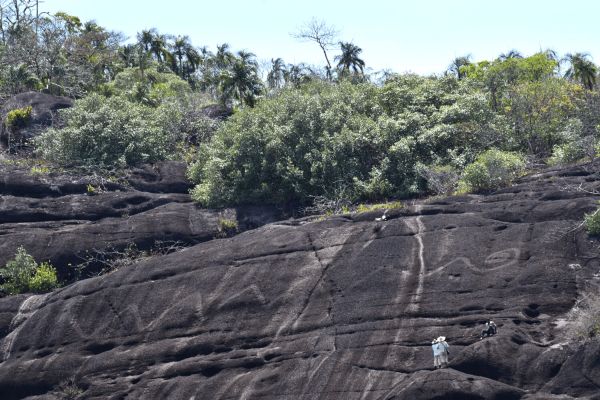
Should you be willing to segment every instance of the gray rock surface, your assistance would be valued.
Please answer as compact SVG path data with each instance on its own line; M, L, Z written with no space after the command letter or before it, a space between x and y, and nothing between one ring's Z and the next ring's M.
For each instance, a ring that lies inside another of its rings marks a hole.
M221 235L219 223L222 219L236 220L240 231L274 221L280 216L276 210L264 207L212 210L202 209L192 202L188 192L190 186L185 177L185 164L177 162L165 162L134 169L117 182L104 179L100 183L98 177L69 175L57 173L43 174L32 174L29 168L8 164L0 165L0 262L0 266L12 259L18 247L22 246L38 260L49 261L56 266L62 279L71 279L75 267L98 254L109 251L121 251L134 243L139 250L153 249L159 243L178 243L185 246L209 240ZM93 185L95 195L88 192L88 185Z
M154 258L100 277L85 280L44 295L23 295L0 299L0 391L3 399L57 399L70 388L80 390L80 399L340 399L349 400L600 399L600 345L595 341L569 343L565 338L565 316L585 290L597 287L600 265L598 242L578 227L585 213L595 209L598 196L573 189L580 185L595 190L600 182L597 172L576 168L527 177L518 185L491 195L470 195L412 204L386 212L386 220L377 221L382 211L311 221L307 219L274 223L226 239L210 240L166 256ZM164 218L155 224L147 210L136 214L140 220L106 229L128 233L154 230L173 231ZM433 370L430 340L444 334L450 346L450 368ZM483 322L492 317L500 329L495 337L478 340ZM151 210L186 205L175 201ZM70 241L86 240L80 231ZM146 195L151 202L161 198Z

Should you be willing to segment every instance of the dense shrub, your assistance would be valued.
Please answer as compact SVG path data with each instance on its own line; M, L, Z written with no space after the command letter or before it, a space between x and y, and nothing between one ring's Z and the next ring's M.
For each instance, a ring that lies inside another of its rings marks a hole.
M209 141L217 130L221 123L219 120L210 118L204 113L204 108L214 103L203 94L197 93L193 93L171 98L164 99L162 103L157 110L157 114L162 126L169 132L172 137L179 137L187 144L191 144L195 145Z
M222 126L208 145L202 147L197 162L189 169L189 176L197 185L193 191L193 198L208 207L241 202L308 203L316 196L329 196L333 189L341 185L348 188L347 197L352 201L404 196L420 191L422 182L415 171L416 161L446 163L451 162L460 166L472 161L476 155L488 146L489 138L502 139L503 121L490 111L486 98L470 86L451 78L427 78L408 75L391 78L382 88L366 83L359 84L314 82L295 89L284 90L274 97L262 100L255 108L241 110Z
M437 195L447 195L452 193L456 190L460 176L459 171L451 165L433 165L429 166L418 164L417 169L418 174L424 179L426 180L427 188L429 191Z
M492 149L485 152L478 156L476 161L466 167L462 175L462 181L468 191L484 191L497 189L507 186L524 171L525 165L523 158L519 154Z
M188 83L176 75L171 72L160 72L155 64L149 68L143 71L138 68L127 68L116 75L114 80L110 83L105 85L103 93L111 95L122 96L133 102L137 102L152 106L158 106L166 100L177 98L191 94L191 89Z
M61 129L49 129L36 140L36 147L44 159L64 165L105 166L123 166L166 159L172 151L179 138L172 136L162 123L155 109L150 107L130 102L120 97L107 98L93 94L76 102L73 108L62 111L66 126Z
M31 106L27 106L27 107L15 109L8 112L6 118L6 125L8 128L15 129L22 128L28 125L31 120L32 108Z
M547 160L550 165L565 165L574 163L587 157L589 160L593 161L597 152L597 133L595 129L588 129L589 134L587 134L582 121L576 117L568 121L561 135L562 139L562 143L554 146L551 157Z
M37 264L33 257L27 253L23 247L19 247L14 259L9 261L4 268L0 268L0 277L4 281L0 288L3 291L9 294L14 294L26 292L46 292L51 290L58 286L56 271L54 267L48 263Z

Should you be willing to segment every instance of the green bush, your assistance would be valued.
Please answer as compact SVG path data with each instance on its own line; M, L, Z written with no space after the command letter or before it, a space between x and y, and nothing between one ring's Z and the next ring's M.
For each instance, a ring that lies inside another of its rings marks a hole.
M33 257L27 253L23 246L18 248L14 259L9 261L4 268L0 268L0 277L4 282L0 287L1 290L9 294L15 294L27 292L45 292L50 291L58 286L56 271L54 267L48 263L37 264Z
M49 129L36 140L36 148L43 158L62 165L75 165L105 167L120 167L165 159L171 154L180 138L172 136L163 124L156 109L128 101L120 97L106 98L95 93L86 98L76 101L74 107L63 111L66 127L59 129Z
M489 109L486 98L470 86L449 78L428 78L409 75L393 77L382 88L366 82L362 84L315 82L283 90L276 95L262 100L253 108L243 109L236 113L218 129L210 143L200 149L197 160L188 171L190 179L197 184L192 193L193 198L205 206L219 206L238 203L299 203L306 206L319 196L328 197L332 189L341 185L347 187L347 197L351 202L403 197L421 191L423 182L415 172L416 161L447 163L456 159L471 161L484 147L487 135L493 134L497 140L502 137L497 128L501 124Z
M230 236L234 234L238 231L238 223L235 219L221 218L218 222L218 230L217 237L222 238Z
M6 118L6 126L12 129L17 129L25 127L29 124L31 120L32 109L31 105L23 108L14 109L8 112Z
M462 176L462 182L468 191L486 191L493 190L508 186L519 176L523 173L525 167L525 163L522 156L516 153L508 152L493 149L485 152L478 156L475 162L468 165L464 170Z
M191 93L191 89L188 83L173 73L171 72L162 72L158 71L157 66L153 65L142 73L139 68L127 68L117 74L112 82L108 84L103 88L104 92L111 95L122 96L133 102L137 102L151 106L158 106L166 100L181 97Z
M52 290L58 286L57 275L56 270L51 264L44 262L39 265L36 270L34 276L30 279L29 284L29 289L34 292L47 292Z
M596 236L600 235L600 209L590 214L586 214L584 218L584 224L589 235Z
M456 190L460 176L459 171L451 165L431 165L429 166L418 164L417 169L418 174L426 181L429 192L439 195L447 195L451 194Z

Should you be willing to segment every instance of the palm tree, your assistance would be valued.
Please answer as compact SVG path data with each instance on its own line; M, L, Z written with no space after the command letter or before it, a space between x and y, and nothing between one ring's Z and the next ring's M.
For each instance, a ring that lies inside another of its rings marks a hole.
M125 68L128 68L136 66L136 60L138 48L141 44L129 44L122 46L119 50L119 56L124 65Z
M137 34L137 39L139 44L142 45L145 51L148 52L150 51L150 46L154 37L157 33L156 29L154 28L147 30L143 30Z
M201 61L200 53L193 47L188 36L179 36L173 41L172 48L173 62L178 61L174 65L174 70L181 78L188 79L197 69Z
M35 89L40 86L40 81L24 62L15 66L9 66L4 74L3 85L6 91L12 94L16 94L25 91Z
M471 63L470 60L471 56L470 54L465 56L457 57L454 59L448 68L447 71L453 74L460 80L466 77L466 72L463 67L468 67Z
M160 64L172 62L173 55L168 51L168 39L167 35L155 33L152 38L149 49L150 55L151 53Z
M355 76L359 71L362 76L365 65L365 63L359 56L362 51L362 49L355 45L349 42L339 42L341 48L342 54L333 59L338 62L337 66L341 71L344 75L349 73L351 68Z
M512 59L521 59L523 58L522 54L518 51L514 49L513 49L509 51L509 52L501 54L498 58L499 59L505 61L503 60Z
M596 83L596 76L598 69L592 61L588 59L589 54L585 53L577 53L573 54L569 53L565 57L563 61L568 63L569 67L565 73L565 77L580 82L585 89L592 90Z
M309 71L307 67L303 64L289 64L284 71L284 78L285 82L294 85L292 86L297 86L304 82L310 80L310 75L311 71Z
M271 59L272 66L267 76L267 84L270 89L278 89L284 86L285 82L286 68L284 62L280 57L276 59Z
M235 99L242 105L254 106L258 95L262 92L262 83L258 75L258 65L252 53L243 52L239 52L239 57L236 57L231 67L221 72L220 79L220 88L222 96L222 101L226 102L231 99Z
M215 62L218 69L224 69L230 66L234 62L235 58L234 54L230 50L230 46L227 42L217 46L217 52L215 56Z

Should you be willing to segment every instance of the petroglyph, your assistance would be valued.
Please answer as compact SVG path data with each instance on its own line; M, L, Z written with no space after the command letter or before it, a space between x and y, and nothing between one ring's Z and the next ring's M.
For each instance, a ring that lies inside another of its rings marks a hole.
M521 249L514 247L492 253L488 255L482 265L479 267L472 262L470 258L466 257L457 257L435 269L427 273L426 274L426 278L440 273L454 265L459 264L459 266L467 268L475 273L480 274L486 272L494 271L510 267L517 264L521 255Z
M418 246L417 251L418 263L419 267L418 272L418 279L416 289L411 299L408 307L408 311L416 312L419 308L419 302L423 293L424 283L426 268L424 256L424 245L422 235L425 228L420 215L415 218L416 226L416 232L415 237L417 241ZM416 206L416 212L420 212L420 206Z
M17 313L13 318L10 325L11 332L4 338L0 345L0 353L2 357L1 360L4 361L10 358L10 353L11 355L13 345L18 335L23 328L27 320L36 313L40 306L42 305L48 294L42 295L33 295L24 300L20 306Z

